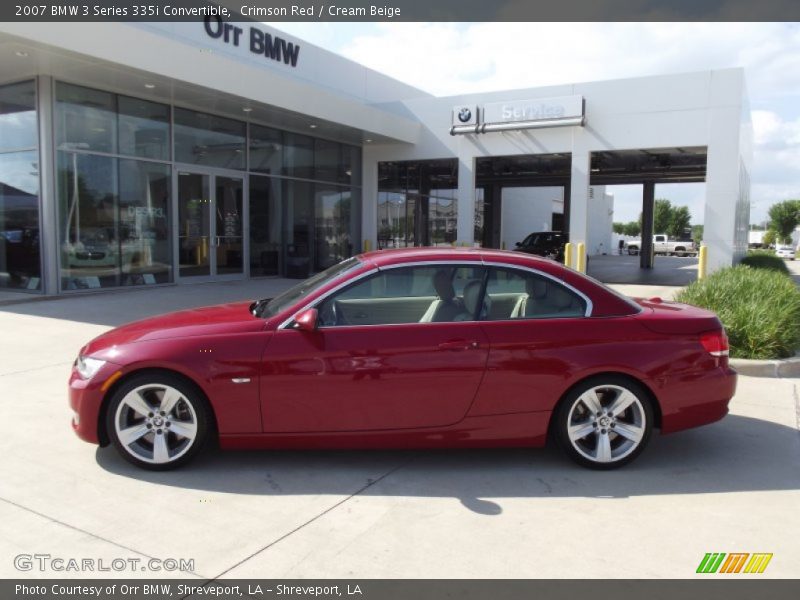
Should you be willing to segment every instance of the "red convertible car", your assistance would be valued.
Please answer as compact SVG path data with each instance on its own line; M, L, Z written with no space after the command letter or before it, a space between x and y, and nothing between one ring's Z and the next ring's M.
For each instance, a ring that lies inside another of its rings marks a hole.
M212 438L224 448L380 448L542 446L551 435L578 464L606 470L629 462L643 450L655 427L665 434L722 419L736 388L736 374L728 365L728 340L719 319L708 311L659 299L633 300L553 261L519 253L478 249L415 248L366 253L333 266L272 299L193 309L135 322L105 333L82 348L69 381L74 431L88 443L113 444L125 459L147 469L169 469L187 462Z

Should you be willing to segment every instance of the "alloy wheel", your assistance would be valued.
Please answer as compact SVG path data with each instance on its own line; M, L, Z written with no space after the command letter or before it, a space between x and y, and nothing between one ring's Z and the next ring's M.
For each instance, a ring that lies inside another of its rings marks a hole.
M198 436L198 420L197 411L188 397L176 388L166 384L154 383L135 387L125 394L117 406L113 421L114 431L122 449L137 460L154 465L167 465L184 456L194 445Z
M572 403L567 418L567 438L573 450L585 460L597 465L610 465L624 459L632 454L643 444L649 432L648 414L640 397L629 389L620 385L605 384L591 387L579 395Z

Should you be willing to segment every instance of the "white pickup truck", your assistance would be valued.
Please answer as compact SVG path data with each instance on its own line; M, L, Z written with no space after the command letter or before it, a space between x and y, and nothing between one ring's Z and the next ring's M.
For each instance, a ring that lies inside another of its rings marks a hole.
M653 238L654 254L660 255L693 256L697 254L697 249L693 241L681 241L669 240L667 234L655 234ZM626 246L629 255L638 255L641 247L641 240L634 239L627 242Z

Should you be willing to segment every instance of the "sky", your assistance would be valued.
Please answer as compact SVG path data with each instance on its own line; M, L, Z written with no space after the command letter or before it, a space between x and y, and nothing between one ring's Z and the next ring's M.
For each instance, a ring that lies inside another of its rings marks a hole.
M715 68L744 67L752 113L755 141L751 197L751 224L765 221L769 205L788 198L800 198L800 23L465 23L271 23L275 27L438 96L703 70ZM702 223L704 184L673 184L657 186L656 195L689 207L695 224ZM612 186L615 197L615 221L637 220L641 207L640 186Z

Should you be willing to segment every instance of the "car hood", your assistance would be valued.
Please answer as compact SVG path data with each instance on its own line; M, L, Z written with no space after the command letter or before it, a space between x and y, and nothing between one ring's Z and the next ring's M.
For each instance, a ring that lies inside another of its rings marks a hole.
M81 354L90 355L112 347L130 343L153 340L258 331L264 329L265 320L253 316L249 309L251 302L239 302L227 304L195 308L166 314L133 322L109 331L94 339L82 349Z

